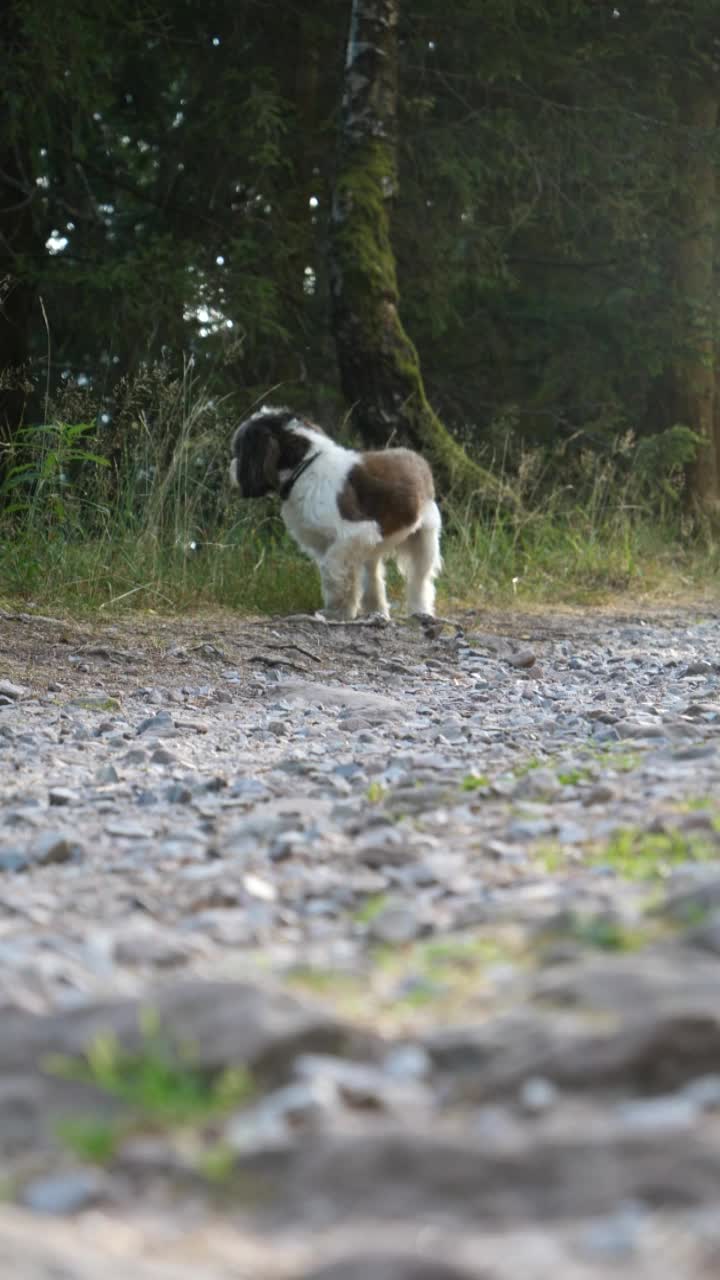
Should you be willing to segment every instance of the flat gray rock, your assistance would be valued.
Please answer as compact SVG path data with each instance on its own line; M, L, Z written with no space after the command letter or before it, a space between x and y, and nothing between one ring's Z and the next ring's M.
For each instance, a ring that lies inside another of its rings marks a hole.
M3 1034L0 1038L0 1073L11 1073L40 1067L48 1054L79 1056L87 1052L100 1035L113 1034L124 1048L134 1051L143 1046L143 1012L152 1010L170 1041L185 1046L195 1066L213 1071L236 1066L272 1076L286 1072L296 1054L303 1052L341 1052L353 1042L353 1033L329 1013L281 991L248 983L226 983L191 980L149 990L143 1000L113 1001L41 1016L10 1010L2 1013Z
M471 1273L428 1258L408 1255L368 1253L334 1262L306 1274L302 1280L482 1280L481 1272Z
M398 712L403 710L403 703L398 699L375 693L369 690L362 690L340 685L327 685L315 682L295 681L283 681L276 687L281 696L291 702L299 702L330 707L344 707L359 710L393 711Z

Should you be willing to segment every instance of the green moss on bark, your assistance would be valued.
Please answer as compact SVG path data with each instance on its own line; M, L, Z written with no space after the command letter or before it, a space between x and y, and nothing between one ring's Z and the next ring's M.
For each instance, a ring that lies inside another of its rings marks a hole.
M391 240L390 205L397 188L395 135L396 89L396 3L378 0L378 13L366 2L353 5L353 24L347 64L345 106L331 223L331 281L333 304L333 323L344 395L352 408L353 421L365 444L381 447L391 440L406 443L426 454L445 493L496 499L504 495L504 486L470 458L448 432L430 406L424 388L418 355L400 320L396 265Z

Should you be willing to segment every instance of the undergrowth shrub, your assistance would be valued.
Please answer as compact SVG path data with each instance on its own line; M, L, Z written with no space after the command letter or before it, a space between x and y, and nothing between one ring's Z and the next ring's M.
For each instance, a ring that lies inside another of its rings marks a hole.
M274 501L239 502L228 485L229 442L236 419L230 403L207 394L188 368L179 378L157 365L118 385L111 406L94 401L92 393L71 385L48 408L47 423L22 429L3 455L0 488L0 595L79 610L149 608L160 611L221 604L249 612L283 613L312 610L321 604L317 571L288 538ZM603 457L584 446L526 449L509 431L493 466L514 498L489 510L449 501L443 505L445 570L440 581L441 602L470 605L496 599L584 601L622 590L647 591L707 583L718 570L718 550L709 527L688 524L682 508L682 472L698 441L691 431L680 426L638 441L627 431Z

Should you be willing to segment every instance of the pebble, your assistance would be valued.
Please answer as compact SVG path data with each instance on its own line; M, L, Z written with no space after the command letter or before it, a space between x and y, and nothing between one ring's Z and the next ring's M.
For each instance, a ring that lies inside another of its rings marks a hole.
M48 794L48 801L51 806L62 807L72 804L77 798L76 793L67 788L61 787L53 787Z
M69 834L62 832L46 831L37 837L30 849L30 857L33 863L41 866L58 863L65 863L78 860L84 855L81 845Z
M0 682L0 694L9 704L28 696L31 691L25 686L20 685L8 680L2 679Z
M66 664L62 706L53 693L0 694L0 1014L86 1018L107 993L141 997L179 983L178 1008L199 1000L204 1029L226 984L288 975L307 980L309 1004L351 1009L352 1034L327 1026L309 1054L303 1036L256 1080L257 1094L228 1120L213 1117L213 1131L236 1157L279 1154L276 1177L311 1138L413 1133L436 1144L418 1167L432 1187L438 1149L455 1138L517 1160L518 1177L503 1191L501 1171L490 1198L513 1216L533 1161L549 1182L562 1153L596 1140L626 1153L673 1149L663 1177L706 1167L683 1144L709 1141L720 1110L713 1046L720 895L720 846L714 829L720 807L720 620L681 615L631 626L603 614L523 621L510 648L502 636L485 648L468 618L462 643L445 623L423 630L338 628L308 640L319 658L307 680L256 672L238 655L232 672L205 653L201 670L168 654L153 673L119 670L110 691L85 687L101 677ZM585 1259L622 1268L643 1245L645 1226L620 1188L621 1206L586 1204L587 1222L572 1235ZM106 1183L61 1168L25 1183L22 1204L38 1212L73 1213L105 1196ZM664 1095L637 1097L639 1038L657 1016L683 1044ZM561 1075L580 1043L609 1036L592 1069L614 1068L607 1090L578 1090ZM573 994L573 980L601 965L602 998L627 1002L617 1017L595 1018ZM623 840L647 841L648 882L625 879L616 854ZM231 1009L221 1026L196 1038L203 1051L223 1047L240 1022ZM415 1167L398 1146L396 1167L402 1174L403 1194L412 1192ZM281 1004L267 1017L275 1031L293 1026L294 1012ZM435 1200L412 1210L412 1220L433 1227ZM645 1183L659 1198L666 1184L646 1162ZM527 994L535 980L555 985L555 1000ZM4 1106L0 1125L23 1123L21 1106ZM671 978L659 996L653 985L666 955ZM536 1203L563 1201L557 1182ZM0 1055L12 1053L13 1035L0 1036ZM623 1035L636 1057L623 1069ZM323 1212L309 1186L308 1213ZM462 1088L477 1091L464 1112ZM200 979L218 983L198 996Z
M538 1114L546 1111L553 1107L557 1101L559 1096L557 1088L551 1081L543 1077L534 1076L524 1081L520 1091L519 1101L523 1109L530 1114Z
M369 926L368 935L371 941L391 946L400 946L408 944L417 938L423 931L422 924L416 913L409 909L401 906L388 906L382 910L374 917Z
M338 1104L337 1090L333 1081L327 1077L300 1080L270 1094L258 1105L241 1111L228 1122L224 1130L223 1140L230 1150L245 1156L270 1152L283 1152L294 1146L301 1131L316 1126L326 1118Z
M663 1096L646 1099L633 1099L619 1104L616 1108L616 1116L625 1131L633 1135L650 1134L654 1136L677 1133L691 1129L698 1123L701 1112L701 1105L697 1097L687 1092L680 1094Z
M616 1212L594 1220L582 1232L577 1241L577 1248L580 1255L596 1263L624 1264L630 1261L638 1253L641 1243L643 1230L647 1217L647 1212L642 1205L630 1204L619 1208Z
M35 1179L25 1185L20 1196L20 1203L31 1211L41 1214L59 1216L70 1215L98 1205L108 1198L109 1184L101 1172L91 1169L79 1169Z
M175 724L172 715L166 711L161 711L155 715L144 719L137 727L136 732L138 736L153 734L161 736L174 736L176 732Z
M688 1082L683 1091L683 1095L691 1100L693 1104L699 1107L704 1111L713 1111L720 1110L720 1075L713 1074L696 1078Z
M365 1109L369 1107L390 1111L411 1107L428 1107L432 1096L425 1084L419 1082L416 1077L396 1077L377 1067L330 1056L305 1054L297 1058L294 1065L295 1074L301 1080L310 1082L319 1090L333 1090L339 1100L352 1107Z
M0 872L18 872L26 870L29 865L29 859L20 849L6 848L0 851Z

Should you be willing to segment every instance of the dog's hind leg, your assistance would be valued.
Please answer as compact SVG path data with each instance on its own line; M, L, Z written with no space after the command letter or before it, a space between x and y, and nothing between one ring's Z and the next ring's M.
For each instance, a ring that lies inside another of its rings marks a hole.
M441 517L437 505L432 501L426 508L421 526L399 546L396 553L398 566L406 581L407 610L411 614L434 615L435 591L434 580L442 566L440 543Z

